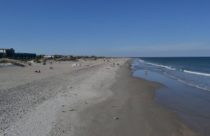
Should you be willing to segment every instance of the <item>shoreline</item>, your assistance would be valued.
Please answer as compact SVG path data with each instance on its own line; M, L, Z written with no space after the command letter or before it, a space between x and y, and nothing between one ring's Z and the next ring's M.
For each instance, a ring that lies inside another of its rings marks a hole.
M35 73L30 73L32 70L37 69L37 66L15 70L15 68L8 68L12 71L4 74L3 78L10 74L20 75L26 71L28 77L21 76L22 80L20 82L16 77L8 83L16 83L12 86L2 83L1 96L8 99L2 99L9 107L4 107L5 112L10 112L10 116L3 116L8 114L1 113L1 127L6 127L3 134L0 131L0 135L11 136L38 136L36 135L45 136L98 136L96 135L105 136L126 136L130 135L135 136L140 135L145 136L149 135L164 136L195 136L196 134L193 130L188 127L178 118L176 114L163 107L154 101L154 96L155 90L161 86L159 83L147 81L143 79L132 77L130 66L127 59L109 59L109 61L102 60L82 62L80 67L71 67L72 63L66 63L53 64L54 69L50 70L45 66L39 66L43 74L35 74L35 77L31 78L29 77ZM6 117L7 126L2 122ZM0 80L5 81L1 77ZM16 110L17 108L20 112Z
M138 77L143 78L146 80L163 83L165 87L155 90L156 94L155 101L166 108L167 109L169 109L177 114L179 118L191 128L202 135L207 136L209 135L210 131L209 127L210 125L209 115L210 111L207 107L208 107L210 103L209 102L210 95L209 91L203 90L193 86L183 83L178 80L163 72L159 71L154 67L150 68L152 69L148 69L146 68L148 67L144 66L142 68L138 69L138 68L134 70L133 75L134 77ZM146 69L146 74L145 72Z
M116 78L116 82L111 86L111 88L113 95L107 99L107 100L89 107L81 112L79 116L81 124L85 124L87 125L78 126L76 130L75 136L79 136L83 135L88 136L98 135L103 136L129 136L127 135L138 136L140 135L145 136L149 135L164 136L194 136L198 135L195 131L188 127L177 115L177 114L156 103L154 99L155 90L161 87L162 85L158 83L150 81L145 80L140 78L132 77L131 70L128 63L123 68L119 70Z

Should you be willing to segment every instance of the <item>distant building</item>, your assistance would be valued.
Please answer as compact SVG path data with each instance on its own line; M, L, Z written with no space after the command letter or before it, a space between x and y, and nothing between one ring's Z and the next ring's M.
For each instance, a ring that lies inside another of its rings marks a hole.
M14 58L15 59L25 59L23 60L35 59L36 58L36 54L28 53L15 53Z
M0 48L0 58L7 58L16 59L20 59L25 60L32 59L36 58L36 54L30 53L15 53L15 50L12 48L8 49L4 48Z
M10 58L14 57L15 53L15 50L13 48L9 49L4 48L0 48L0 57L3 58L3 57Z

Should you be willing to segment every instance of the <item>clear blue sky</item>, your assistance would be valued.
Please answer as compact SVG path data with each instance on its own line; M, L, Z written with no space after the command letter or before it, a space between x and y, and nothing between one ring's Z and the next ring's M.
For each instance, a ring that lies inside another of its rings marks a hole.
M75 0L0 0L0 47L4 47L8 48L12 47L21 52L32 52L50 54L67 54L84 55L129 56L210 56L210 0L196 0L140 0L136 1L132 0Z

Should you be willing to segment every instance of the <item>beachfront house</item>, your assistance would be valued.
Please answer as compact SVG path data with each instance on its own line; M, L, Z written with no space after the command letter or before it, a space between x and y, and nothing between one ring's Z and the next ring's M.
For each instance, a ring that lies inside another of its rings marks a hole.
M36 54L30 53L15 53L15 50L13 48L7 49L9 48L0 48L0 58L4 58L17 59L21 59L26 60L35 59L36 58Z

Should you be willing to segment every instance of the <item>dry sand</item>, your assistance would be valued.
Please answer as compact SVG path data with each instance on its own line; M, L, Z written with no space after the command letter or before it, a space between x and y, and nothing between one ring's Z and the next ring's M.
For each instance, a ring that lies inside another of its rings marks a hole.
M1 127L0 135L11 136L119 136L181 136L192 136L196 135L193 131L180 121L178 117L173 113L162 107L154 102L153 97L155 89L160 86L159 84L137 79L131 77L127 62L127 59L109 59L109 62L100 59L95 61L92 60L75 62L62 62L44 65L36 64L24 68L12 67L0 69L0 129ZM40 70L42 73L35 73L34 70ZM48 68L53 66L53 70Z

